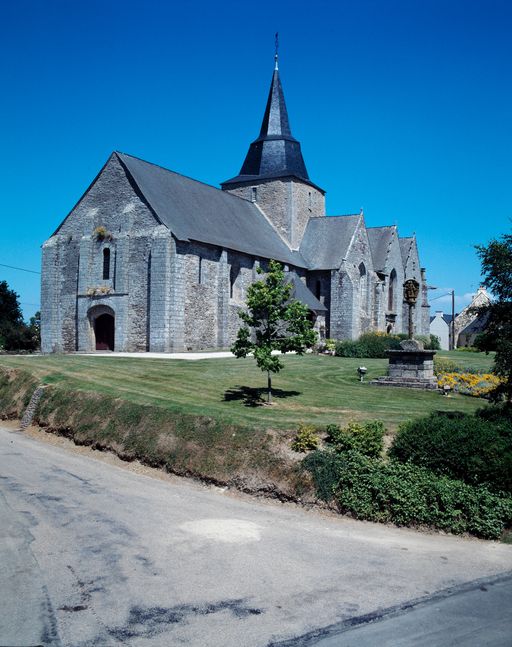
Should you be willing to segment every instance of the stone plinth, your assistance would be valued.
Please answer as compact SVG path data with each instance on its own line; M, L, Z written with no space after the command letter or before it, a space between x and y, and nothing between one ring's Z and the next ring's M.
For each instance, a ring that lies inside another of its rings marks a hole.
M389 386L411 388L430 389L434 390L438 388L437 383L437 379L434 374L433 358L436 352L432 350L424 350L422 344L414 340L404 340L401 344L401 350L393 350L387 351L389 358L388 375L380 377L376 380L372 380L371 384L383 386Z

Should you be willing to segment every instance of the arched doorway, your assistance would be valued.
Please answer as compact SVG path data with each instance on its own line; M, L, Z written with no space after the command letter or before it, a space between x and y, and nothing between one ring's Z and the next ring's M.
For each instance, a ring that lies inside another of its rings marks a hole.
M107 314L103 314L94 319L95 346L96 350L107 350L114 351L115 335L115 321L114 316Z

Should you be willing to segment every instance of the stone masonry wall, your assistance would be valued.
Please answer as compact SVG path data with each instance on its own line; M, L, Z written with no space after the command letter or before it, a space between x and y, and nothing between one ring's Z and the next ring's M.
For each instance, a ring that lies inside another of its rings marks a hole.
M56 233L43 245L41 322L42 352L67 352L93 349L94 339L91 333L91 319L87 314L96 306L111 308L116 315L115 350L146 350L148 338L146 301L148 297L148 261L153 233L158 225L150 210L133 189L117 157L113 155L91 187L63 222ZM103 249L110 248L110 278L103 280ZM103 226L109 234L106 240L98 240L94 233L95 228Z
M263 180L230 186L229 192L250 201L255 201L275 227L280 234L288 243L292 249L297 249L300 245L309 217L325 217L325 198L323 194L312 186L298 180L290 178ZM254 199L253 187L256 191L256 199Z
M382 306L381 311L388 315L396 314L396 317L392 332L397 333L406 332L403 321L403 293L404 273L403 262L397 233L395 229L388 251L385 268L386 273ZM393 308L390 312L388 308L389 302L389 294L391 275L394 269L396 273L396 279L393 294ZM388 322L384 321L384 326L377 328L385 332Z
M420 284L420 290L417 302L413 311L413 318L414 334L429 335L429 308L428 303L425 303L426 293L423 287L424 282L422 276L417 246L414 241L410 248L410 252L406 260L404 268L404 281L411 278L415 279ZM403 321L403 328L404 332L408 332L408 307L404 302L402 311Z
M333 271L331 281L331 297L330 332L331 336L340 339L346 338L354 339L373 328L375 288L378 278L373 269L373 265L367 233L363 218L361 218L340 270ZM365 273L361 275L361 266L364 266Z

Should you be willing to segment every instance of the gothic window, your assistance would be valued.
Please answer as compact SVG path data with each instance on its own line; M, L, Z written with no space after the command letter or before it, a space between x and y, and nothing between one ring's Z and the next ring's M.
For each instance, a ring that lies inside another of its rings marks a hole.
M395 300L396 292L397 274L394 268L390 274L389 280L388 299L388 312L395 312Z
M108 248L104 248L103 251L103 280L107 280L110 279L110 249Z

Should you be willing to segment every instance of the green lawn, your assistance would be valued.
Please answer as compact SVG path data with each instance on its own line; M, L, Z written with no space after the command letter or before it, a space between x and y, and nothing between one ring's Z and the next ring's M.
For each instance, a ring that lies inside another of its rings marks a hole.
M0 366L23 368L35 374L41 381L54 384L64 389L79 389L104 393L138 403L152 403L165 408L210 416L238 424L261 428L275 427L294 428L301 422L324 424L331 422L343 423L350 419L381 418L391 430L401 421L437 410L457 410L470 412L486 403L480 399L455 395L448 397L429 392L372 386L358 381L356 369L363 364L368 368L368 380L386 373L387 360L355 359L308 355L303 357L291 356L284 357L285 369L273 378L275 403L272 407L254 406L254 401L266 385L266 376L256 367L253 359L209 359L197 361L103 357L67 355L61 356L0 356ZM440 356L452 358L461 365L481 370L489 370L493 357L480 354L441 351Z

